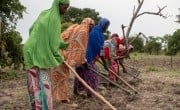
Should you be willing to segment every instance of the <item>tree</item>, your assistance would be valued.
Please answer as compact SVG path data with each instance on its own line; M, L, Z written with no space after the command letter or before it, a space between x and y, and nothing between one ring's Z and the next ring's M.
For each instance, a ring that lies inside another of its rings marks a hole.
M6 46L7 44L6 49L7 52L8 50L8 57L7 61L9 61L5 64L15 64L14 67L16 68L20 67L19 66L23 61L22 45L22 43L21 45L22 39L19 32L15 31L10 31L12 32L5 33L6 38L5 36Z
M140 12L141 9L143 5L144 1L145 0L137 0L138 4L137 9L134 5L133 14L133 15L130 22L128 26L128 28L126 32L125 36L128 38L130 34L130 32L134 23L136 19L143 15L147 14L151 15L155 15L165 18L167 18L167 15L162 14L162 12L167 6L162 7L158 7L158 11L156 12L152 12L148 11Z
M88 17L92 18L95 22L96 23L99 21L100 17L99 18L99 13L94 10L95 9L86 8L82 9L74 7L70 7L69 11L63 16L62 23L68 22L71 23L79 23L77 24L81 23L81 22L84 18Z
M168 43L168 49L167 54L170 55L176 55L179 51L180 53L180 29L178 29L178 30L174 32L172 36L169 38Z
M17 21L22 18L23 18L23 12L25 12L26 8L26 7L22 5L19 1L20 0L1 0L0 3L0 11L1 23L0 44L0 65L3 66L11 65L12 63L16 63L16 64L21 62L22 64L22 47L21 43L22 39L19 33L20 32L15 31Z
M176 15L176 16L178 20L175 22L180 23L180 14L178 15ZM180 7L179 10L180 12Z
M164 51L164 52L168 51L168 41L171 36L171 35L166 34L166 35L163 36L162 41L162 48Z
M144 49L145 52L150 54L150 55L154 53L154 54L158 55L160 52L162 47L161 42L159 37L156 37L156 38L152 36L151 37L150 35L149 40L145 46Z
M8 31L14 29L15 29L17 21L17 20L22 18L23 16L23 12L27 9L18 1L20 0L1 0L0 3L0 14L2 21L2 27L3 31Z
M143 38L139 37L135 38L134 36L131 37L130 38L129 36L128 41L133 41L131 40L136 39L130 44L133 45L134 49L134 51L138 52L142 52L143 50L144 45L144 41Z
M64 16L63 14L62 23L62 31L63 31L71 25L76 23L79 24L80 24L83 19L87 17L88 17L92 18L95 22L96 25L97 23L98 22L100 18L99 13L94 10L95 9L86 8L82 9L74 7L70 7L70 8L67 13L66 12ZM111 32L108 30L105 32L105 37L109 37L109 36Z

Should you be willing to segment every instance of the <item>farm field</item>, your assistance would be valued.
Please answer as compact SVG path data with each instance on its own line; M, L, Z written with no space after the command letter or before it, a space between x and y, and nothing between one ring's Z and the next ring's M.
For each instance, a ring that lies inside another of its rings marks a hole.
M132 67L136 68L140 71L140 75L138 77L141 81L131 77L124 73L121 73L121 76L138 91L138 94L129 95L117 87L108 86L108 84L100 84L98 92L114 106L118 110L180 110L180 56L173 57L172 62L172 68L171 65L171 61L170 57L166 56L160 56L132 54L130 59L125 60L125 63L132 66ZM23 78L15 79L8 80L0 79L0 110L29 110L28 96L27 95L26 78L24 72L18 74L23 74ZM110 110L110 108L97 98L87 98L85 95L75 96L71 93L71 100L79 105L77 108L74 108L59 104L58 102L54 103L54 110ZM70 91L72 92L73 78L73 74L70 79ZM122 87L128 89L126 86L122 85Z

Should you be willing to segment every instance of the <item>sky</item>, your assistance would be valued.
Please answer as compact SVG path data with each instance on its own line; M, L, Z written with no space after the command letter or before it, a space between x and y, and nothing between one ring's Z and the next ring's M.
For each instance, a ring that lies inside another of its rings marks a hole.
M136 34L140 32L144 33L147 36L157 36L161 37L165 35L166 34L172 34L178 29L180 29L180 24L179 24L173 21L177 20L176 15L180 14L180 11L177 9L180 8L180 0L145 0L140 12L148 11L153 12L157 12L158 10L158 6L162 7L166 5L168 6L161 13L168 14L169 18L165 19L161 17L153 15L143 15L136 19L135 23L134 23L130 34L132 35ZM110 25L108 31L109 29L111 33L118 33L121 37L122 35L122 31L121 26L122 24L126 26L128 26L132 16L134 6L138 7L137 6L137 0L69 0L71 1L70 5L79 8L88 8L95 9L100 15L102 17L109 19L111 24ZM28 33L29 29L40 13L42 11L51 7L52 3L53 0L20 0L21 3L26 7L27 7L26 13L24 13L24 15L23 19L19 20L17 24L17 28L16 30L20 32L24 42L26 41L28 37Z

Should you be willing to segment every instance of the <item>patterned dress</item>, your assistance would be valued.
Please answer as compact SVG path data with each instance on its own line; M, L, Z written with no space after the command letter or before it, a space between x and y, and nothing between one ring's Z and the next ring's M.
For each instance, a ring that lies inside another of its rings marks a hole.
M28 81L27 79L28 86L28 90L30 99L31 109L34 110L53 110L52 100L51 89L51 85L50 80L48 75L49 71L48 69L39 69L35 67L30 69L29 68L27 75Z
M88 38L89 29L92 24L94 24L94 21L90 18L85 18L81 23L80 25L76 24L75 24L71 26L63 32L61 37L65 40L64 41L69 43L69 44L68 48L64 51L61 51L61 53L64 57L65 61L70 65L74 67L76 67L86 62L85 55ZM52 69L51 72L52 88L53 92L53 98L57 100L69 100L68 86L69 70L67 66L63 64L63 65L60 66Z

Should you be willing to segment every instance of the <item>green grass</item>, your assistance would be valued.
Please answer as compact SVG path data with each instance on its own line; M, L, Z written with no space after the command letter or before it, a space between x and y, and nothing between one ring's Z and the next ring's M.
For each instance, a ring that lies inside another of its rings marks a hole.
M24 74L20 71L16 71L12 69L9 69L5 71L1 71L0 74L0 80L9 80L16 79L20 79L24 78Z
M151 55L144 53L140 53L134 52L130 54L130 56L131 58L136 60L143 59L153 59L157 58L164 59L170 59L171 57L172 56L160 55L162 54L158 55ZM173 59L180 58L180 57L179 53L178 55L174 56L173 55Z

